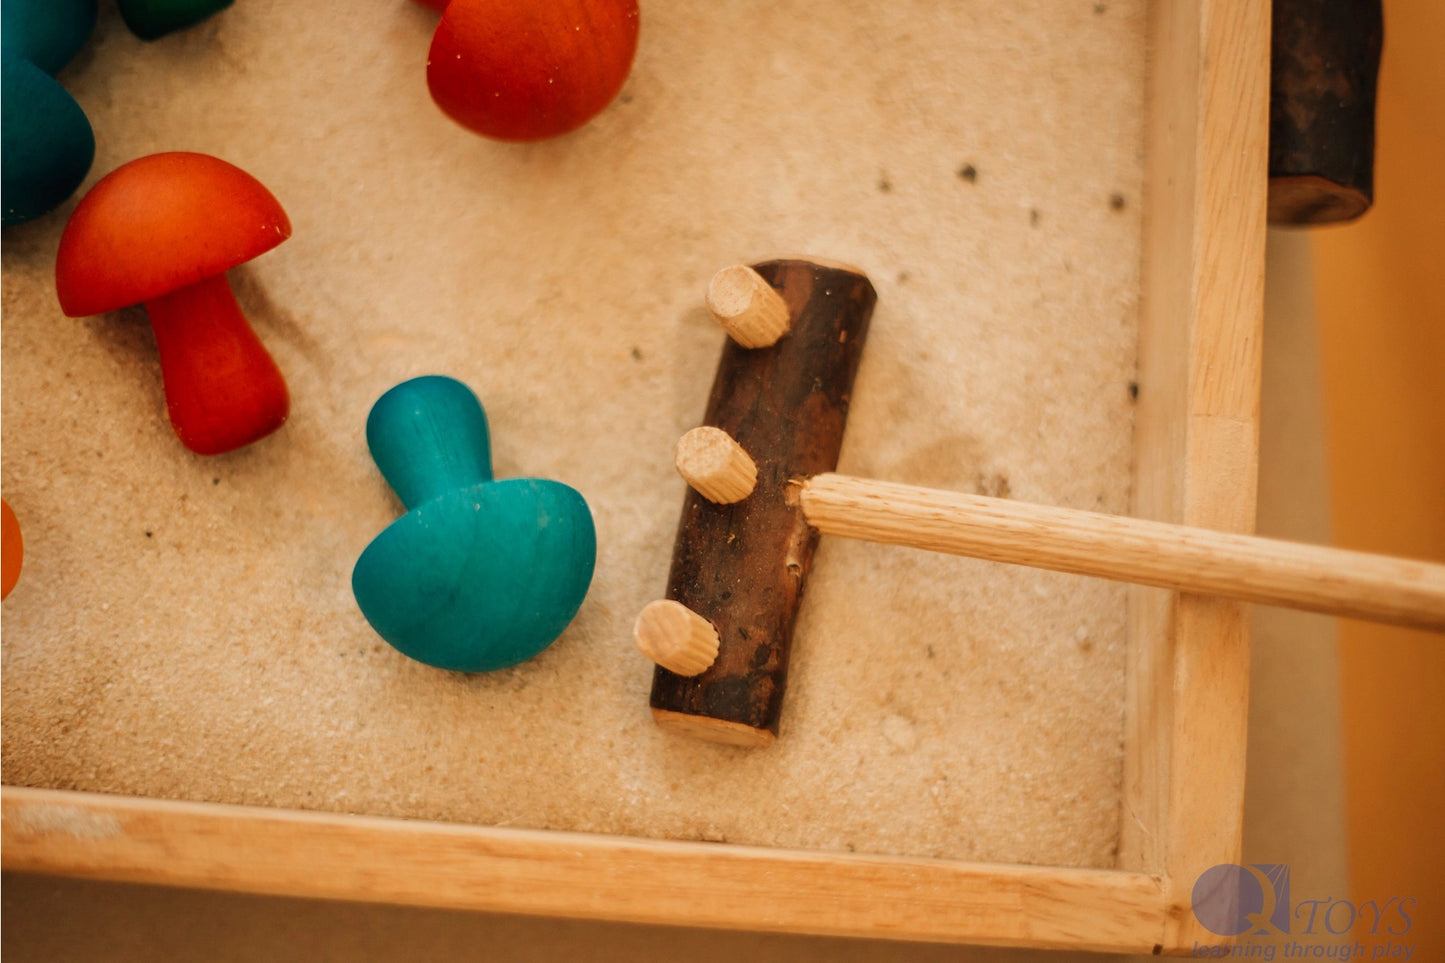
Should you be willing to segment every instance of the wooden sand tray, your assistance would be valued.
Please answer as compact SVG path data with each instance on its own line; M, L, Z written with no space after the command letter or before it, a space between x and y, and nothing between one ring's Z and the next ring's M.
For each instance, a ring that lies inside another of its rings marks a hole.
M698 304L713 270L765 251L809 251L860 266L879 294L834 475L814 478L801 509L826 532L829 504L878 492L849 486L859 477L1240 533L1253 527L1265 217L1269 4L1244 0L865 6L728 2L704 12L646 7L635 73L615 105L569 139L520 149L477 141L436 115L418 76L434 19L425 10L331 4L345 35L322 37L317 11L254 0L184 38L140 48L103 18L96 48L65 76L98 130L94 177L147 150L205 149L253 171L289 209L294 239L232 276L238 298L289 377L294 415L273 439L205 462L167 437L150 341L134 312L79 323L59 317L50 272L62 214L5 234L4 493L26 526L27 572L5 605L3 855L5 869L266 893L740 929L1172 954L1213 939L1190 913L1191 886L1205 868L1239 859L1249 654L1245 605L1163 588L1130 588L824 538L802 606L781 739L762 750L711 746L656 730L645 707L652 672L628 639L634 617L665 583L680 487L669 458L676 437L699 422L720 339ZM473 384L493 421L498 477L535 472L582 490L597 517L599 564L589 596L568 634L531 663L478 678L413 666L373 638L348 593L350 563L397 512L360 439L366 407L391 383L440 370Z

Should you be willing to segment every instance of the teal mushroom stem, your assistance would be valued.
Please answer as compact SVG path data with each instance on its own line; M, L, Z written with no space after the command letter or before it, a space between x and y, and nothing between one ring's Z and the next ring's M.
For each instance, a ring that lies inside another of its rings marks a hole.
M489 432L483 407L468 387L448 377L430 376L402 383L378 399L367 422L367 441L376 464L408 511L369 544L353 570L353 590L361 611L376 632L405 655L435 667L468 672L496 670L528 660L552 643L574 618L586 594L595 564L595 530L587 503L577 491L556 481L531 478L493 479Z
M490 455L490 436L486 416L477 398L464 384L449 378L434 376L409 381L392 389L375 404L367 423L367 442L376 465L408 511L451 492L494 480Z

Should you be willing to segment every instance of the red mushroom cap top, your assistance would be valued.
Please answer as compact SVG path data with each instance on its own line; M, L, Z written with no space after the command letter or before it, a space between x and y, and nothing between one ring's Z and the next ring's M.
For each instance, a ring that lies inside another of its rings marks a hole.
M97 314L141 303L224 272L275 247L291 235L291 225L279 202L258 180L230 163L200 153L170 152L144 156L119 167L98 182L77 205L62 234L56 264L57 293L64 313L76 317Z
M455 121L484 136L507 141L533 141L555 136L577 129L605 108L621 90L629 73L638 43L639 11L637 0L452 0L446 6L428 54L427 77L433 100Z

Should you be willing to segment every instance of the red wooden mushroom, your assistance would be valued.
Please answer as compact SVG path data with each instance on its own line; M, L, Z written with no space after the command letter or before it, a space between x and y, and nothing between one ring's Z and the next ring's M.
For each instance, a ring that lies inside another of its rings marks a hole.
M218 454L250 444L280 427L289 413L289 396L282 374L241 313L224 272L267 251L291 236L291 223L273 195L253 177L229 163L204 154L175 152L145 156L119 167L97 183L75 208L60 240L56 266L57 293L64 313L76 317L97 314L144 302L155 334L170 419L183 444L199 454Z
M454 120L483 136L508 141L534 141L560 135L583 125L611 102L627 79L637 46L639 19L638 0L449 0L419 0L427 6L445 9L428 54L428 86L435 102Z

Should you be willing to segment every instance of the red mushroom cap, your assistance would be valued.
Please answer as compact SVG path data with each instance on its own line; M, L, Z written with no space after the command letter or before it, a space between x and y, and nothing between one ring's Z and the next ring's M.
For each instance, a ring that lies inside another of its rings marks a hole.
M621 90L632 65L638 41L639 13L637 0L452 0L446 6L429 50L427 74L431 96L446 114L464 126L484 136L507 141L532 141L560 135L579 127L603 110Z
M119 167L98 182L77 205L62 234L56 264L57 295L65 314L76 317L98 314L141 303L222 273L275 247L291 235L291 225L279 202L258 180L230 163L200 153L170 152L144 156Z

